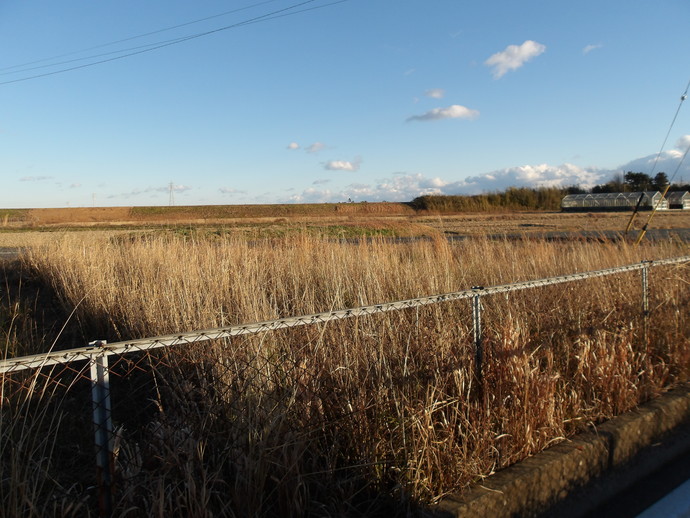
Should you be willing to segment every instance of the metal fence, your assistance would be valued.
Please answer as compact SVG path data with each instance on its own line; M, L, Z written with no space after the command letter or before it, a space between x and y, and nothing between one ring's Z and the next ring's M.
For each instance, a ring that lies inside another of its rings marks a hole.
M27 412L34 411L44 405L61 405L69 415L84 414L90 391L91 424L85 419L64 432L82 444L74 454L74 463L94 455L83 452L83 442L88 434L96 446L96 482L90 487L92 502L97 492L100 516L107 516L111 513L115 479L122 478L123 437L129 413L156 415L156 430L149 430L151 437L172 436L182 431L189 437L183 418L167 415L160 402L160 391L179 391L175 396L193 412L205 413L204 419L215 418L207 399L228 397L208 387L185 388L185 382L174 383L164 377L174 375L172 370L151 377L146 365L180 366L167 352L172 349L197 347L205 342L229 344L229 340L335 321L364 317L462 300L471 301L471 341L477 378L481 380L484 360L483 348L485 319L483 300L487 297L591 279L615 276L639 271L639 316L646 321L650 312L649 291L649 270L654 267L680 265L690 262L690 255L666 260L649 261L613 268L490 287L477 286L463 291L281 319L111 343L95 340L86 347L2 360L0 364L2 376L2 407L20 406ZM245 347L251 351L231 365L223 365L223 369L232 369L233 375L226 383L249 393L261 384L264 391L269 384L276 405L290 394L284 394L266 378L259 375L267 365L273 373L280 369L280 376L299 379L301 364L297 361L287 364L285 360L265 351L263 338L256 342L232 343L233 347ZM118 418L113 418L113 402L134 389L151 395L138 408L120 409ZM194 376L207 369L213 376L220 377L216 364L205 364L184 363L184 367ZM52 421L37 424L39 430L51 430L58 425ZM92 472L93 467L76 465L66 467L78 472ZM27 416L11 410L8 415L19 416L12 426ZM75 498L70 505L86 505L86 499ZM129 451L130 465L141 454ZM111 387L111 375L118 377L118 388ZM26 448L51 448L39 443ZM3 427L9 426L8 417L4 417ZM241 418L224 416L225 421ZM299 339L312 340L306 336Z

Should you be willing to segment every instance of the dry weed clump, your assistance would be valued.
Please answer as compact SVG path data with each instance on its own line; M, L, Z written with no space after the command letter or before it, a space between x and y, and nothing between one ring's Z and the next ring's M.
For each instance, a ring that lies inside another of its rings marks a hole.
M120 358L113 366L113 417L118 429L116 515L133 516L181 514L188 516L362 515L410 512L412 502L432 502L450 491L460 489L593 423L629 409L687 375L690 339L688 266L652 269L651 316L642 317L639 272L483 298L485 329L482 366L475 364L470 303L461 301L159 351ZM672 244L635 248L622 243L560 243L481 240L452 244L442 239L404 243L376 240L347 243L305 236L258 242L227 238L213 240L159 236L85 244L61 242L29 252L25 264L52 286L93 337L114 340L273 319L596 269L684 253ZM62 485L68 474L52 472Z

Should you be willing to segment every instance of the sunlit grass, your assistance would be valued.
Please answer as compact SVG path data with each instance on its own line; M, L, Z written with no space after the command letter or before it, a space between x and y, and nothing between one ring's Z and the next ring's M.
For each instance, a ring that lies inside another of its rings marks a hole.
M154 387L118 395L115 423L123 425L118 460L122 478L116 495L119 514L136 507L143 515L311 515L344 514L384 505L381 494L394 499L400 513L410 501L429 502L472 483L585 427L631 408L686 376L689 352L688 265L651 270L652 312L646 327L641 315L640 272L484 298L484 361L478 377L472 334L471 309L467 300L205 344L175 348L140 361L134 377L155 381ZM51 287L92 337L110 341L273 319L559 275L682 255L686 248L668 243L636 248L624 243L605 243L480 240L452 244L441 238L397 244L381 239L346 242L305 234L261 241L189 233L92 240L57 240L29 251L24 267Z

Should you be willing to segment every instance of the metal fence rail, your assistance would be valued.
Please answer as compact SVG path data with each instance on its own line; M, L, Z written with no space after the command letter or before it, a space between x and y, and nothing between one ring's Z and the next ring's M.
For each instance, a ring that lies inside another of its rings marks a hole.
M0 361L0 373L5 373L84 360L90 360L95 357L127 354L133 351L143 351L182 344L188 344L252 334L256 334L274 330L309 325L343 319L414 308L439 303L495 294L512 292L641 270L645 271L651 267L678 264L690 262L690 255L681 257L637 263L618 267L490 287L477 287L467 290L360 307L278 319L263 322L242 324L232 326L167 335L119 342L94 344L86 347L7 359ZM646 296L646 287L643 287L643 297Z

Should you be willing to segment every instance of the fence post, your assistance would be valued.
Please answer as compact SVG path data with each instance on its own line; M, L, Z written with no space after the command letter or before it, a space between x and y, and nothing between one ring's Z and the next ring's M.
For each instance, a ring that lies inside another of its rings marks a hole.
M97 479L99 494L99 517L104 518L110 517L112 512L113 468L112 458L113 450L113 430L111 412L108 357L104 354L92 356L90 363L90 372L92 388L92 403L96 457ZM90 346L102 347L107 343L104 341L89 342Z
M642 303L643 325L643 336L645 344L648 343L648 318L650 313L649 306L649 267L653 261L649 260L646 260L642 262L643 267L641 271L642 289Z
M482 377L483 352L482 339L482 310L483 310L480 298L481 296L480 292L485 289L483 286L475 286L471 288L475 293L473 297L473 329L475 352L475 367L477 378L481 383Z
M642 283L642 303L643 315L646 319L649 314L649 281L648 283L649 266L653 261L646 260L642 262L643 267L641 271Z

